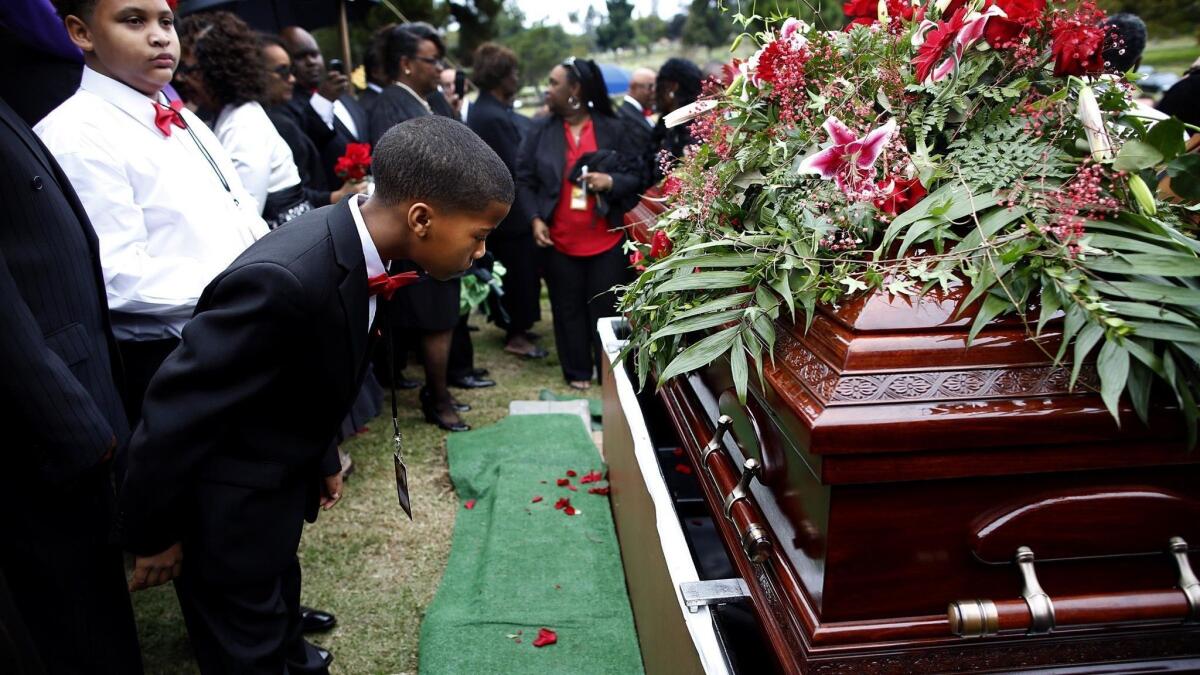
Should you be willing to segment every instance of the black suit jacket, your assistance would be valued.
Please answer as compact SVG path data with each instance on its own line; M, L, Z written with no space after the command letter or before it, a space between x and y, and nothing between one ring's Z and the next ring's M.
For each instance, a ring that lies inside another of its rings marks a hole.
M71 185L52 156L23 120L0 98L0 350L0 418L16 477L29 472L51 482L63 482L96 465L115 439L123 445L129 433L114 375L119 372L118 352L112 337L96 235Z
M184 327L181 345L169 356L149 385L139 426L130 445L129 466L119 502L117 534L127 550L150 555L182 540L191 570L213 580L271 577L281 573L294 557L304 519L315 520L322 478L338 470L334 437L358 393L369 358L367 268L347 200L306 213L253 244L206 287L191 321Z
M307 134L296 123L294 117L285 105L269 108L266 113L278 132L292 151L294 162L299 172L304 196L316 207L329 205L331 190L320 153Z
M467 125L496 152L508 168L515 181L517 158L523 136L518 115L510 108L504 105L487 91L481 93L469 109ZM528 235L530 231L531 214L522 212L515 203L514 207L493 233L491 238L512 238Z
M640 189L643 190L652 184L657 158L657 148L652 139L653 127L649 120L634 105L624 100L617 110L617 115L626 125L636 145L642 152L644 182Z
M539 217L549 224L561 195L565 172L573 168L565 166L566 144L562 117L552 115L535 121L523 141L518 154L516 179L517 197L513 209L528 214L528 218ZM609 172L613 179L612 190L603 196L612 205L606 216L612 227L621 227L624 213L636 205L640 189L645 182L641 152L628 132L625 123L615 117L593 114L591 117L598 150L613 150L622 157L628 170Z
M414 118L432 114L427 108L410 93L400 86L394 84L386 86L376 101L369 117L370 140L373 145L377 143L384 133L394 125Z
M357 134L351 132L335 114L332 130L318 115L309 102L312 94L306 89L297 87L287 106L295 122L309 137L319 152L327 184L331 186L340 186L343 182L334 171L334 166L339 158L345 154L346 144L353 142L368 142L369 119L366 112L353 96L344 93L338 100L345 106L354 122Z
M379 96L380 93L369 87L359 91L357 98L359 104L367 115L369 119L370 112Z

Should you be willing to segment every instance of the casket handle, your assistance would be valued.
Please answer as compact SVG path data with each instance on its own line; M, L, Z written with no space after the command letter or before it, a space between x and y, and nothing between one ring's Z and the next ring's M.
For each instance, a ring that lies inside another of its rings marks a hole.
M730 430L732 423L732 417L723 414L718 418L716 427L709 442L701 451L700 463L702 467L707 467L707 461L710 455L721 447L721 440Z
M1049 633L1059 625L1074 626L1132 623L1194 622L1200 620L1200 584L1188 560L1188 545L1182 537L1171 537L1169 549L1178 570L1178 583L1175 589L1134 591L1066 596L1059 596L1053 603L1040 584L1034 570L1034 553L1028 546L1018 548L1016 559L1024 581L1021 599L992 601L984 599L962 600L950 603L947 617L951 631L960 637L973 638L1020 632L1030 635Z
M750 483L761 473L761 464L754 458L745 459L742 473L737 483L724 500L724 512L727 519L732 519L732 508L734 503L748 498L750 494Z

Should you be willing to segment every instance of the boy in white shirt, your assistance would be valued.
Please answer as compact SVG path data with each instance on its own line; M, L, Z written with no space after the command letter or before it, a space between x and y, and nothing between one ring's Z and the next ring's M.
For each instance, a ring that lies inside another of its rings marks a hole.
M146 385L164 358L172 351L206 284L268 229L221 144L201 120L162 93L180 60L172 4L166 0L55 0L72 41L84 52L85 65L79 90L34 127L74 185L96 231L114 332L126 367L125 402L132 424L137 422Z

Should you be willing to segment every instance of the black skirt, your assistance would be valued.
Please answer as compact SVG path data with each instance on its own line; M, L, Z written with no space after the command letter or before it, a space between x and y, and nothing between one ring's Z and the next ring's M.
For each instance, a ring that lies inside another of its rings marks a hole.
M412 331L439 332L453 329L459 319L460 313L459 309L461 285L461 280L440 281L430 278L398 290L390 302L388 317L390 325L399 331ZM394 264L390 274L419 269L414 265L407 263L402 265Z

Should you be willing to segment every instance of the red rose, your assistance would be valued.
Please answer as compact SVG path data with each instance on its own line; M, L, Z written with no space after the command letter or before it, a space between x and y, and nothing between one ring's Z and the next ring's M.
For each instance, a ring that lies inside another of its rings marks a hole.
M910 179L903 179L895 181L891 193L875 201L875 206L892 217L905 212L914 206L927 195L927 191L918 178L914 177Z
M867 23L872 23L877 21L878 13L878 4L877 0L850 0L843 3L843 10L846 17L852 20L850 24ZM866 19L866 21L860 21L860 19Z
M650 257L654 259L659 259L671 253L673 245L667 234L663 230L658 230L653 233L651 244Z
M1085 2L1074 12L1069 14L1061 13L1055 16L1051 29L1052 43L1051 49L1054 62L1054 75L1060 77L1073 75L1078 76L1103 73L1104 67L1103 49L1107 31L1103 24L1105 15L1090 2Z
M1046 0L995 0L994 4L1005 12L1006 17L990 17L985 30L985 38L991 47L1002 48L1014 46L1029 30L1037 28L1046 9Z
M347 143L344 156L349 158L353 161L363 164L369 164L371 160L371 144L367 143Z

